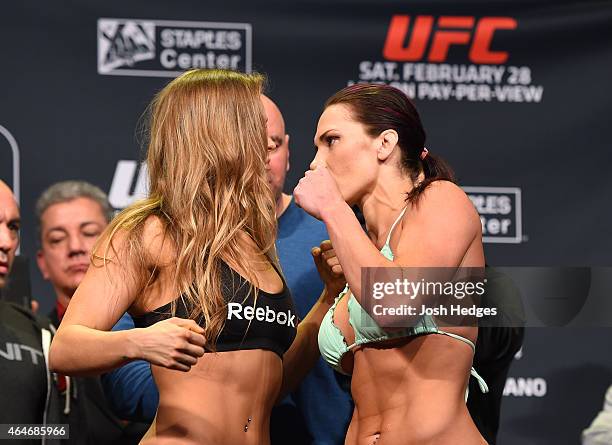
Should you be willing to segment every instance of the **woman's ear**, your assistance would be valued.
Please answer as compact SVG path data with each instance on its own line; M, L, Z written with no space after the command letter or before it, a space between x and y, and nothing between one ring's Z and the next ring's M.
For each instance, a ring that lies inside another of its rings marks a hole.
M382 132L377 139L377 143L380 144L377 150L378 154L378 158L380 161L384 161L390 156L394 149L397 145L399 138L397 132L394 130L390 129Z

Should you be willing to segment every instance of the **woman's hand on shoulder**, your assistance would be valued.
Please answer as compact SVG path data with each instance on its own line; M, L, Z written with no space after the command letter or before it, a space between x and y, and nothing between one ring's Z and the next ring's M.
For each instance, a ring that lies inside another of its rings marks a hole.
M314 247L311 251L313 258L319 274L327 290L328 295L333 299L343 290L346 285L346 279L339 261L334 250L330 240L324 240L319 247Z
M205 352L204 347L206 343L203 329L193 320L174 317L156 323L146 328L134 330L130 340L135 351L134 357L145 360L155 365L171 369L187 372L197 363L198 358L202 357Z

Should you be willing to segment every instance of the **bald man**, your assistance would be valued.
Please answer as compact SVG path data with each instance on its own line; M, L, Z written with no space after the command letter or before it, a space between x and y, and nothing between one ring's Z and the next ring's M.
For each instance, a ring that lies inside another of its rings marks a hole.
M20 216L19 209L11 190L4 182L0 180L0 288L5 287L7 282L9 273L12 265L19 242Z
M282 115L276 104L266 96L261 97L267 119L268 151L267 169L268 175L268 181L274 194L276 205L276 215L278 219L291 203L292 197L283 192L287 173L290 167L289 160L289 136L285 131L285 123Z
M38 424L58 422L56 414L60 411L50 406L57 406L57 396L47 364L44 352L51 342L51 329L49 324L37 318L25 308L0 300L0 407L0 424ZM19 242L20 216L19 208L11 190L4 182L0 181L0 289L6 285ZM17 443L32 443L32 441L18 440Z

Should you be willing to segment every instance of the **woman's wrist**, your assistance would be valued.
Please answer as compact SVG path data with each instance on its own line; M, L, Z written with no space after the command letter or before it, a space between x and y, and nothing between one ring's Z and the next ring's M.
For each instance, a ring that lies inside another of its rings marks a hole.
M132 360L144 359L144 357L141 346L141 337L144 329L140 328L131 329L115 332L118 334L122 334L124 337L121 342L123 346L123 357Z
M337 216L343 214L348 208L352 213L352 211L346 202L342 200L338 200L328 204L320 210L320 214L322 221L327 224L331 223Z

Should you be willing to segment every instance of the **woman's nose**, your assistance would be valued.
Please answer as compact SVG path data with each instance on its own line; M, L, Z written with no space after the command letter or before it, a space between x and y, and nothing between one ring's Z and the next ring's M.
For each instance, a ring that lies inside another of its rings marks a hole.
M324 158L317 151L317 153L314 158L311 162L309 166L310 170L315 170L318 165L322 166L326 166L326 162Z

